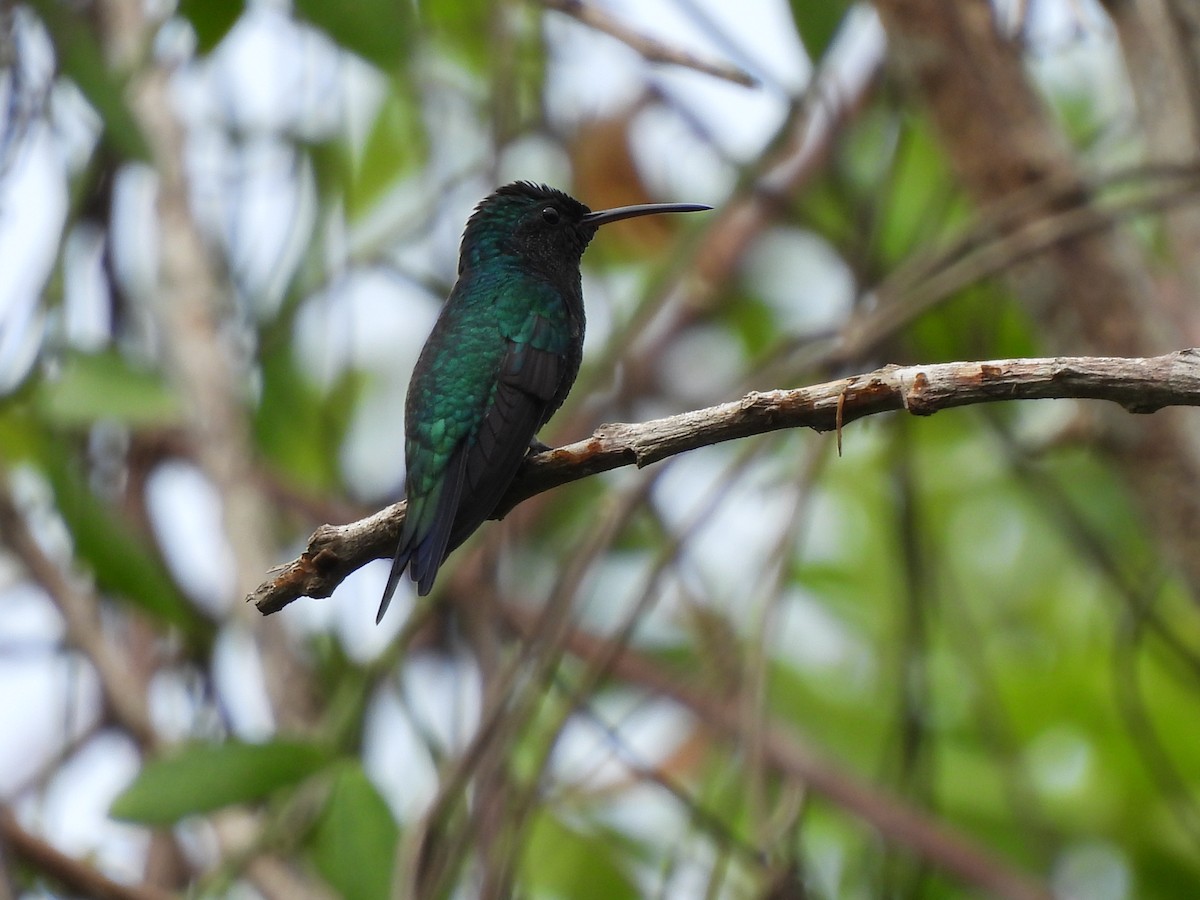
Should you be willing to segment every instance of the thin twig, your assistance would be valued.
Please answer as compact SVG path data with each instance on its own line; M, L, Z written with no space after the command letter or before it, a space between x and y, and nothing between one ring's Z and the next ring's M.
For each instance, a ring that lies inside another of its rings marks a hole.
M728 62L706 58L639 33L631 29L609 13L591 4L575 0L542 0L544 7L563 13L596 30L605 33L627 45L649 62L675 65L748 87L757 87L760 81L744 70Z
M64 853L41 838L24 829L7 807L0 807L0 845L9 848L13 855L53 882L67 889L70 893L99 900L169 900L174 894L148 885L132 885L119 883L109 878L90 864Z
M134 669L127 654L115 645L100 626L99 599L94 593L80 586L43 549L33 535L9 491L4 472L0 472L0 539L12 549L32 577L47 593L64 620L69 644L79 649L95 668L108 710L142 748L153 749L161 744L150 716L145 678Z
M794 731L777 724L763 728L763 748L767 764L776 771L802 781L830 801L869 824L888 841L908 848L924 859L990 895L1007 900L1050 900L1050 890L1025 876L981 846L878 787L866 783L815 751ZM670 698L691 710L706 726L729 740L740 743L744 737L744 715L737 697L725 698L687 680L685 675L673 676L658 663L626 647L610 662L612 675ZM610 641L575 628L567 634L567 650L585 661L606 660L611 650ZM537 613L509 607L504 610L505 618L526 632L537 627Z
M1116 402L1132 412L1147 413L1168 406L1200 406L1200 351L1186 350L1151 358L1069 357L944 363L922 366L888 366L868 373L804 388L751 393L737 401L638 424L603 425L588 439L530 457L495 513L500 518L522 501L557 486L631 464L641 467L690 450L730 440L782 429L808 427L822 432L836 428L840 403L843 424L884 411L906 410L915 415L929 415L942 409L1003 400L1058 398L1103 399ZM247 597L264 614L274 613L301 596L328 597L347 575L373 560L392 555L406 508L402 501L360 521L341 526L323 525L311 535L307 549L298 558L269 572L270 577Z

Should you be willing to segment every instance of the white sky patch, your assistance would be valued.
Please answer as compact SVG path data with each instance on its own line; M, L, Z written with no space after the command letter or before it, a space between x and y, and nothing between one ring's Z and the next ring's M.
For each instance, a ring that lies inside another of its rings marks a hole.
M675 704L664 700L646 699L643 695L621 691L610 691L593 698L589 705L595 715L577 714L571 718L560 736L551 759L551 771L560 781L578 784L592 790L626 782L630 777L630 766L639 769L656 769L687 737L695 719ZM615 740L605 725L620 736Z
M716 206L729 196L735 187L738 176L737 168L723 157L710 145L698 140L692 127L676 110L652 104L638 112L630 123L628 137L642 176L656 197L687 202L703 202ZM663 152L663 148L671 148L669 152Z
M102 232L93 225L72 229L64 249L65 291L63 318L63 329L67 342L72 346L87 351L100 349L108 342L112 327L111 305L102 266L104 243Z
M497 165L498 183L503 184L518 180L531 180L552 185L568 185L571 180L570 160L561 145L541 134L530 134L518 138L504 147Z
M871 686L876 664L870 644L848 625L831 612L817 599L798 591L789 591L775 610L770 625L770 639L774 655L811 674L837 675L830 683L837 684L838 693L859 695Z
M750 69L763 82L759 87L749 88L678 67L662 65L650 67L651 77L703 124L729 154L744 161L756 156L783 121L789 102L802 91L812 72L786 5L772 0L745 0L736 4L696 3L696 13L675 0L622 0L613 4L613 13L638 32Z
M403 392L382 386L378 389L370 389L359 400L339 454L341 470L351 492L361 498L389 497L399 500L405 473ZM389 448L390 452L382 453L380 448Z
M390 560L376 560L353 573L343 581L323 605L331 611L334 624L342 644L351 659L362 664L372 661L385 651L405 625L413 611L415 594L411 580L404 578L396 588L383 621L377 626L375 620L390 567ZM311 604L301 601L293 606L306 606Z
M270 700L266 692L266 681L261 658L252 635L241 626L227 625L218 635L213 655L213 680L223 709L227 712L231 728L238 737L250 741L261 741L273 736L275 725Z
M0 390L11 388L23 377L37 356L41 338L39 306L42 291L55 260L57 244L65 219L67 204L65 172L56 144L46 126L33 124L26 138L13 148L12 168L0 181L0 259L11 261L0 269ZM19 265L10 264L14 260L21 260Z
M149 339L155 332L149 321L149 302L157 289L159 244L155 210L157 177L153 169L141 164L123 166L116 175L113 188L112 209L113 226L110 232L110 249L113 267L117 278L132 297L142 301L129 304L130 313L140 316L141 333Z
M227 609L233 600L236 586L234 553L225 536L221 499L209 480L193 465L178 461L169 461L155 468L149 477L146 491L147 509L163 554L174 575L190 596L210 612L219 613Z
M702 325L687 329L665 349L661 370L664 384L673 396L679 400L681 407L703 406L729 399L730 387L739 383L743 369L743 360L739 345L730 339L727 329L714 325Z
M296 323L296 359L305 366L302 375L320 387L329 387L346 369L362 370L368 377L339 453L342 472L355 495L366 498L386 496L397 491L403 476L404 404L406 386L442 302L424 288L383 268L351 271L303 304Z
M156 731L168 741L183 741L197 735L197 714L203 708L205 700L195 680L178 671L160 670L151 678L147 697L151 715Z
M49 748L60 748L77 738L96 722L100 701L99 683L90 665L74 654L52 652L48 646L45 653L14 655L11 651L0 656L0 683L9 702L0 703L0 794L7 796L36 774ZM18 602L11 592L6 592L3 599L7 619L11 603L13 615L19 619L28 618L19 611L28 604ZM8 645L12 641L7 628L2 640Z
M1094 785L1095 756L1091 743L1084 734L1072 726L1063 724L1042 732L1027 747L1024 752L1025 764L1035 786L1046 795L1061 797L1076 794Z
M772 306L782 334L801 335L835 329L844 323L851 310L856 288L853 276L847 264L827 241L814 233L794 228L772 228L756 240L742 262L740 270L748 288Z
M1120 849L1108 841L1079 841L1066 847L1055 862L1051 879L1055 896L1087 898L1091 900L1123 900L1135 896L1133 889L1133 877L1127 857Z
M420 729L430 734L442 750L462 748L473 734L479 720L482 697L478 672L472 661L463 656L444 657L430 653L417 655L406 660L402 674L404 700Z
M0 618L0 644L12 650L9 661L21 658L23 652L37 650L37 655L61 641L65 632L63 621L47 595L39 588L22 579L25 571L17 566L13 558L0 554L0 579L4 614ZM6 733L0 728L0 734Z
M106 730L93 738L76 754L58 769L36 810L26 809L25 821L35 825L55 846L72 855L89 858L110 876L123 880L140 880L143 874L144 852L150 835L142 829L118 823L108 818L108 810L113 800L133 779L140 765L138 750L126 736Z
M621 627L631 610L631 605L637 601L646 582L653 559L650 553L625 553L606 553L591 566L586 587L586 599L577 606L577 614L582 625L597 633L609 633ZM639 624L639 632L646 621L644 615ZM524 572L513 574L524 579Z
M700 509L707 509L714 492L726 491L683 547L681 558L689 568L699 575L714 597L720 598L730 612L747 612L748 593L756 590L757 576L765 572L764 564L784 529L794 503L793 494L767 479L769 470L751 463L752 472L738 474L736 483L726 490L731 474L729 465L735 451L728 448L704 448L699 451L678 457L655 485L653 496L658 509L673 530L686 527Z
M316 386L328 387L344 370L363 368L374 370L401 385L405 384L436 317L441 301L423 287L386 269L377 267L350 271L307 299L297 315L295 337L297 358L306 364L305 374Z
M549 12L543 20L549 51L545 101L551 120L570 127L592 119L615 115L629 107L643 91L642 61L637 53L616 39L598 33L564 15Z
M437 771L426 746L396 694L389 690L376 692L369 705L364 736L363 757L364 768L401 822L411 822L417 820L437 793Z

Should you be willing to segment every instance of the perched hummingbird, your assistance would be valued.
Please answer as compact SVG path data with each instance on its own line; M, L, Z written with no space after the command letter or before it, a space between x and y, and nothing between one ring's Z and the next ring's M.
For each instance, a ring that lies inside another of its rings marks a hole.
M498 189L479 204L466 225L460 249L457 280L418 358L405 401L407 513L377 617L380 622L402 574L408 569L420 595L428 595L443 559L493 513L515 476L539 429L564 402L581 364L585 321L580 268L582 253L601 225L637 216L711 209L699 204L646 204L595 212L560 190L518 181Z

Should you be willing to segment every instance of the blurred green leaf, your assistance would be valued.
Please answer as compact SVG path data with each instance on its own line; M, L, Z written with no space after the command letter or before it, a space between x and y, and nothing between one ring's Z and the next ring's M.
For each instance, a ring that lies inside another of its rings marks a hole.
M491 0L421 0L420 7L422 19L441 47L453 54L456 59L477 71L486 71L495 61L495 29L494 25L495 5ZM504 48L510 53L513 47Z
M244 10L244 0L181 0L178 11L181 15L189 20L197 37L197 51L202 54L208 53L215 48L230 30Z
M24 462L36 465L42 457L45 447L45 437L41 426L33 412L33 405L22 402L18 404L10 402L0 406L0 458L8 465Z
M364 382L363 374L352 370L345 371L327 392L323 393L311 384L295 363L290 344L281 342L263 351L261 358L262 392L254 420L254 434L260 448L273 466L305 488L332 491L340 482L338 463L341 445L353 416Z
M792 0L791 7L794 20L802 42L809 57L815 65L821 60L840 26L849 5L845 0Z
M192 642L203 646L211 639L213 627L182 594L147 536L116 508L102 500L89 486L75 435L65 435L46 421L43 385L39 384L24 389L22 400L0 406L0 449L5 464L27 463L39 470L50 484L57 509L71 535L76 559L89 568L99 589L165 623L179 628Z
M342 3L332 3L327 0L296 0L294 7L298 15L326 33L334 42L387 72L395 72L402 68L408 57L417 29L412 4L406 0L352 0Z
M53 487L59 512L71 533L77 557L89 566L100 589L128 602L160 620L179 627L192 637L206 639L211 629L180 592L162 561L144 536L118 511L100 499L90 488L78 464L68 453L64 441L43 440L38 462Z
M808 190L797 199L802 221L806 227L820 234L836 246L853 250L863 241L861 224L855 220L856 201L836 178L827 175L815 179Z
M841 136L838 153L834 165L837 171L863 200L878 199L877 192L882 181L888 178L905 118L892 109L875 106L864 111Z
M359 156L352 168L349 183L346 189L347 213L352 220L371 209L386 193L406 175L412 174L425 157L427 148L422 120L414 98L410 96L404 86L398 84L385 97Z
M115 351L95 354L73 354L67 357L60 373L39 383L37 400L40 412L47 421L55 424L72 426L85 425L101 419L113 419L132 426L177 424L181 416L179 401L156 372L134 367Z
M951 221L949 214L956 192L940 148L925 121L910 116L904 120L886 182L882 186L880 242L878 250L885 264L894 265L922 246L932 243L934 239L951 231L947 226Z
M312 164L317 191L323 204L335 202L344 196L348 190L353 176L353 153L348 141L342 137L308 143L304 145Z
M329 762L329 753L315 744L287 742L256 744L229 742L221 744L192 744L179 749L168 756L147 762L132 784L114 800L110 812L114 818L154 825L169 825L188 815L209 812L229 805L261 800L278 789L295 784L314 773Z
M343 900L386 900L391 894L392 866L399 834L399 829L386 803L357 763L348 763L337 773L325 810L311 838L311 855L318 871Z
M54 45L59 67L76 85L103 121L106 139L128 160L150 161L151 155L148 144L124 100L125 85L109 69L98 41L81 13L73 12L73 7L56 0L30 0L30 5L44 24Z
M1018 304L1002 282L986 280L965 287L955 293L952 300L940 304L914 321L909 327L907 344L914 356L931 361L967 358L984 359L1002 357L1037 356L1037 340L1027 311Z
M770 305L757 296L744 294L733 298L721 306L718 313L718 321L727 328L738 341L746 359L757 359L779 341L781 331L774 311Z
M548 813L542 813L535 820L526 845L523 866L529 883L552 896L567 897L577 900L617 900L624 897L637 898L643 895L619 859L618 849L611 836L600 829L587 833L575 830Z

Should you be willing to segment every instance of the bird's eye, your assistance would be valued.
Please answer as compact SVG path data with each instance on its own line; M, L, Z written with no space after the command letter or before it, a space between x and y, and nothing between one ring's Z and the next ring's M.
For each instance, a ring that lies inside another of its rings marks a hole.
M542 209L541 214L544 221L548 224L554 225L559 223L560 219L560 213L555 207L547 206Z

